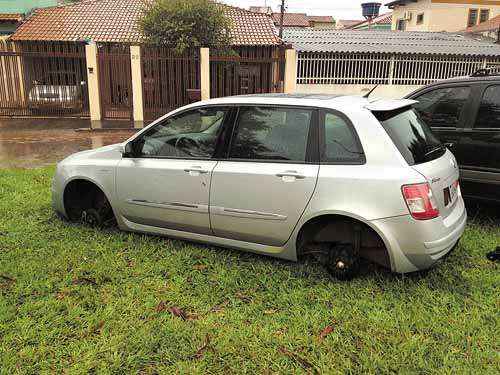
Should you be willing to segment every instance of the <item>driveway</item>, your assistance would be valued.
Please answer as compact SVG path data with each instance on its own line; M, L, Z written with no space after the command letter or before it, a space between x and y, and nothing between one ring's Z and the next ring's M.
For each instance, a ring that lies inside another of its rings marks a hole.
M52 164L75 152L99 147L124 141L137 131L127 122L117 122L104 124L103 128L97 131L81 130L88 129L90 124L88 120L71 119L1 119L0 124L0 168L33 168Z

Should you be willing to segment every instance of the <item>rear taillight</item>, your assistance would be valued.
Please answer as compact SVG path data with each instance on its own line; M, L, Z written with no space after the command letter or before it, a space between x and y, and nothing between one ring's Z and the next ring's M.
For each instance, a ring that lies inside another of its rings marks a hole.
M435 218L439 216L439 210L428 183L406 185L402 187L402 192L410 213L412 217L418 220L427 220Z

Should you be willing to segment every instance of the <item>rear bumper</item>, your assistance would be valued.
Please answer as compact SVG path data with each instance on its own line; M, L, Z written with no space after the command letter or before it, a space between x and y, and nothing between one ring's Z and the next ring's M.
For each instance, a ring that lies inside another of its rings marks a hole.
M439 217L435 219L426 221L418 221L413 219L410 215L377 220L373 222L380 232L384 234L388 248L391 260L391 268L394 272L405 273L423 270L431 267L453 249L460 239L465 229L467 218L467 214L463 200L460 196L451 214L446 218Z

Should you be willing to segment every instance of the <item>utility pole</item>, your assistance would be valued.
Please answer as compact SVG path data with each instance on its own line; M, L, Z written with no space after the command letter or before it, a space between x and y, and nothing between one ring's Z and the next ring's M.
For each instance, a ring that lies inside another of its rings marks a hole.
M280 18L279 35L280 39L282 39L283 35L284 14L285 12L285 0L281 0Z

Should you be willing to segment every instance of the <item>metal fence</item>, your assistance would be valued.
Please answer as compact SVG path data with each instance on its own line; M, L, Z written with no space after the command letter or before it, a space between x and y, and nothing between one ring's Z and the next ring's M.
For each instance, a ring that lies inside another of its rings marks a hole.
M471 57L465 56L393 54L375 53L366 54L346 53L317 53L303 52L298 54L297 79L297 84L345 84L349 85L364 84L411 85L425 85L443 79L468 75L491 64L500 62L499 58L488 59L483 57Z
M4 40L0 40L0 116L89 117L89 108L85 52L84 45L79 43L25 43L17 44Z
M216 51L211 51L210 62L210 97L214 98L234 95L267 93L280 92L282 89L282 75L284 50L276 47L263 47L241 47L237 48L231 53Z
M199 50L192 51L179 55L168 49L159 47L145 46L141 48L142 59L142 78L143 92L144 114L145 119L154 119L170 111L190 103L191 102L199 99L200 81L200 61Z
M102 117L105 119L126 119L131 120L133 116L133 102L130 47L125 44L106 44L98 44L98 57L99 87Z

